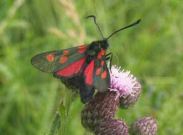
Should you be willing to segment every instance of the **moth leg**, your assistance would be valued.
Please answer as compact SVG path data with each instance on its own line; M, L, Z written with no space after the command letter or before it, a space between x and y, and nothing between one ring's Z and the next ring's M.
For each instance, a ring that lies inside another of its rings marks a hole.
M107 57L113 54L112 53L112 52L109 53L104 56Z
M111 54L111 52L105 55L105 60L110 60L111 59L112 52ZM110 61L110 62L111 62L112 61Z
M109 60L110 66L109 64L110 67L110 71L111 69L113 56L112 52L109 53L105 55L105 60Z

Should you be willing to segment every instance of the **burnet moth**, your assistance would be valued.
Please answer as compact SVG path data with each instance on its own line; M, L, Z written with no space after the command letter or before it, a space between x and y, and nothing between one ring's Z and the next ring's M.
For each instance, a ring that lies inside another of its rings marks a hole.
M104 38L104 37L94 15L89 15L91 16L87 16L87 18L93 18L94 22L96 25L101 35L102 39L103 40L94 41L89 44L79 46L66 49L60 50L51 51L42 53L35 56L31 59L31 63L38 69L44 72L52 73L54 77L61 79L63 83L69 86L72 86L80 90L80 94L81 100L84 103L88 101L93 96L95 89L99 91L99 92L103 92L107 90L110 84L110 76L108 67L106 63L106 60L108 60L112 58L112 53L106 53L107 48L109 47L108 40L115 34L125 29L133 26L139 23L140 19L133 23L129 25L119 29L115 31L106 38Z

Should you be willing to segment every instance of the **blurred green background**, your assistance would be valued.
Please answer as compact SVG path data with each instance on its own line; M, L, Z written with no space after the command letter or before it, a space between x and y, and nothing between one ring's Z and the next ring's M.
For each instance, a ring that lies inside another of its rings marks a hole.
M84 130L80 122L80 113L83 107L78 96L76 98L70 90L66 89L59 80L53 78L51 74L42 73L33 67L30 62L31 57L38 53L46 51L70 47L100 39L99 33L97 31L93 21L84 19L85 16L92 14L96 15L99 23L103 32L106 36L113 31L134 21L140 18L142 19L140 25L122 32L110 39L110 49L114 54L113 64L119 65L123 68L130 71L141 81L143 88L141 96L137 103L132 107L126 110L119 110L116 116L126 121L129 125L139 117L152 115L158 120L158 135L183 135L183 41L183 2L176 0L161 0L157 1L133 0L74 0L0 0L0 135L40 135L44 134L71 135L89 135L90 133Z

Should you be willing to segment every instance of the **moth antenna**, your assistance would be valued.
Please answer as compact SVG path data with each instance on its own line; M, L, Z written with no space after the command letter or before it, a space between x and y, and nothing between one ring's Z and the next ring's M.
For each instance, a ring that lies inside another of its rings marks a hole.
M100 33L100 34L104 40L104 38L103 34L96 20L96 16L92 15L90 15L85 18L89 19L87 18L93 18L94 22L97 27L97 28Z
M118 33L118 32L133 26L137 25L141 20L142 19L138 19L137 21L129 25L119 29L110 34L106 39L108 40L110 38L115 34Z

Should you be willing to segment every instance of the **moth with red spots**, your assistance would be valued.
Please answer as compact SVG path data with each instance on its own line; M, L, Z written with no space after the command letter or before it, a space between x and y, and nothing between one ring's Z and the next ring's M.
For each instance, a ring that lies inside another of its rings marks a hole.
M35 67L44 72L52 73L55 77L59 78L66 84L67 84L71 85L80 90L80 94L82 102L87 102L93 95L96 88L99 92L101 92L106 91L108 88L110 84L110 74L106 62L110 58L111 53L106 54L106 51L109 46L108 41L108 39L114 35L116 33L122 30L137 24L141 21L139 20L134 23L115 31L110 35L106 38L104 38L99 26L96 22L95 16L91 15L92 16L87 16L93 18L96 25L98 29L101 34L103 39L98 41L94 41L87 45L82 45L77 47L73 47L68 49L51 51L39 54L35 56L31 59L31 62Z

